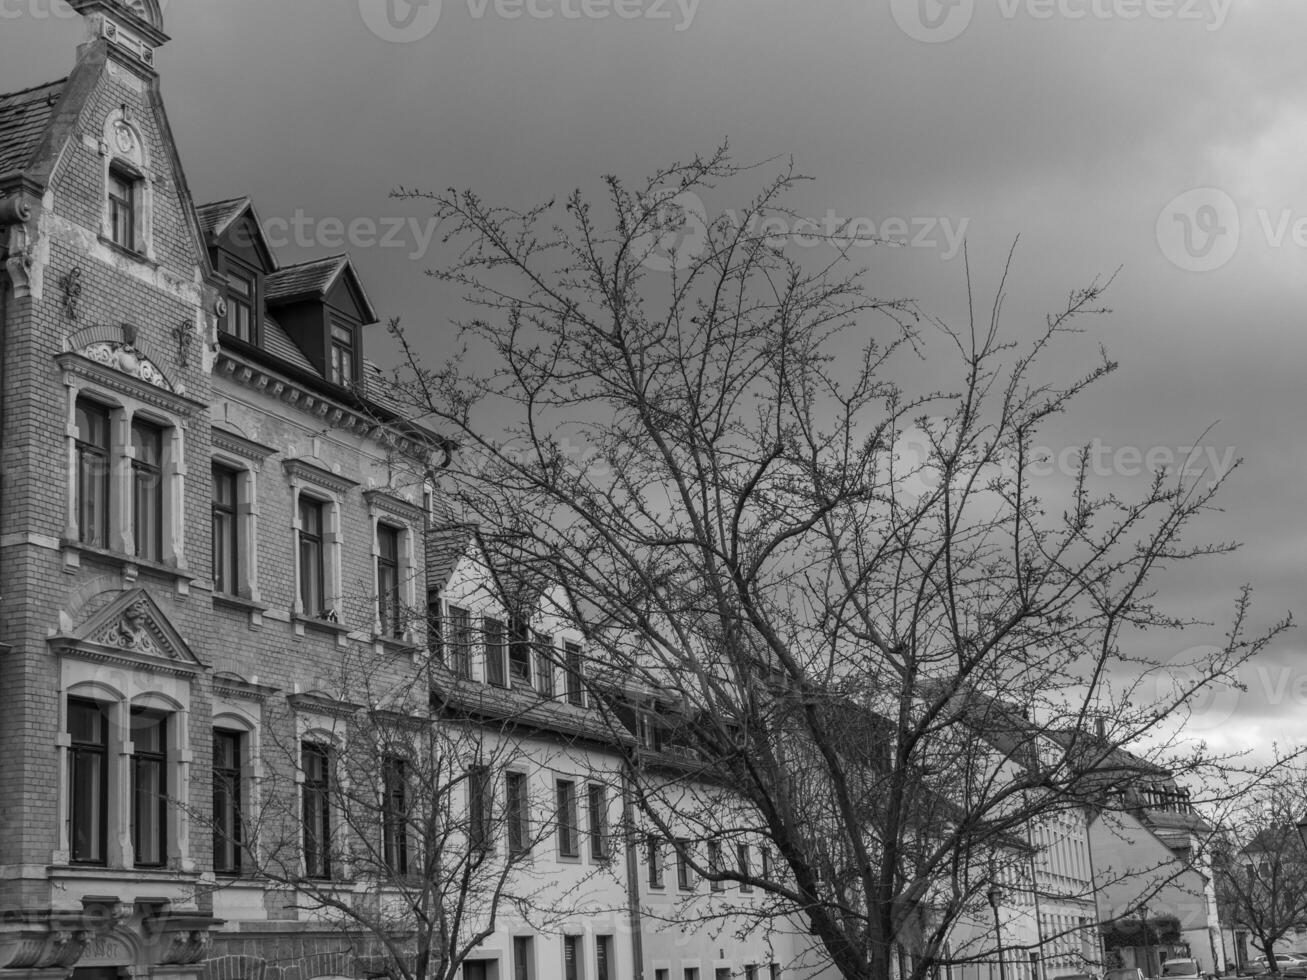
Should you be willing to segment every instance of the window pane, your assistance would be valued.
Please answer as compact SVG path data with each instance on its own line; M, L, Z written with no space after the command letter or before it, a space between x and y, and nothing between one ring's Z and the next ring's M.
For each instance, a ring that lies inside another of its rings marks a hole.
M470 611L451 605L449 608L451 668L457 676L465 679L471 677L472 630Z
M330 848L331 842L329 752L325 746L305 742L302 751L302 765L304 780L302 791L302 808L305 872L308 877L327 878L331 873Z
M404 758L388 757L383 762L383 854L385 865L393 874L402 875L408 872L408 818L407 807L408 767Z
M136 556L155 561L162 561L163 480L162 469L163 430L146 422L137 420L131 426L132 445L135 457L132 463L133 485L133 527Z
M303 611L306 616L318 617L327 613L324 583L325 576L323 538L323 503L301 494L298 508L300 521L299 542L300 576L300 594Z
M565 647L566 669L566 686L568 702L574 705L581 706L583 702L582 671L582 660L580 647L569 642Z
M485 621L485 647L487 662L487 679L490 684L502 687L507 686L505 671L505 625L499 620L488 618Z
M524 618L516 617L512 620L509 647L509 671L513 686L531 687L531 656L530 631Z
M108 539L110 423L108 409L84 399L78 399L76 406L76 424L78 432L76 443L77 467L77 509L80 542L97 547L108 548Z
M238 543L237 500L238 472L216 465L212 469L212 525L213 575L215 586L219 592L237 594L239 587L237 565Z
M240 733L215 730L213 734L213 817L214 821L213 848L213 865L216 872L237 873L241 870L241 857L240 842L242 838L241 805L241 789L242 737Z
M166 860L166 843L165 826L167 799L166 760L166 718L146 712L133 711L131 736L134 748L132 764L132 829L135 863L139 866L162 866Z

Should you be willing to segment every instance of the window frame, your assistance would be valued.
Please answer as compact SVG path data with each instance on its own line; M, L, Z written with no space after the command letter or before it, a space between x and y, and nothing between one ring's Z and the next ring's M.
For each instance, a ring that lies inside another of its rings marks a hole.
M486 668L486 682L492 686L507 689L509 685L507 658L508 648L506 623L497 617L483 616L483 645Z
M470 849L485 854L493 849L493 785L490 768L483 764L478 763L467 767L467 785L468 841Z
M581 856L579 814L577 807L576 780L558 778L555 782L555 795L558 857L570 861L578 861Z
M107 239L115 246L135 255L144 255L140 222L144 193L144 178L137 169L120 160L114 160L109 163L105 190ZM115 194L116 184L124 190L121 196Z
M162 564L164 557L164 530L167 493L165 474L166 428L139 414L133 416L130 423L131 489L131 526L134 556L148 561ZM140 458L141 449L157 448L157 458L152 460ZM143 536L143 526L148 523L149 537ZM146 442L147 438L156 444L151 448ZM138 433L142 445L138 448Z
M314 880L332 880L333 866L331 840L333 819L331 795L334 747L326 742L306 738L301 741L300 775L301 779L301 851L305 877ZM312 758L320 765L320 775L314 775L309 763Z
M219 322L220 337L227 337L256 346L260 345L262 336L263 284L260 270L222 251L219 255L218 271L226 281L224 292L227 305L226 313ZM236 320L238 308L246 310L248 317L248 336L241 336ZM247 298L233 289L233 279L249 284L250 290Z
M581 645L570 641L565 641L564 646L565 674L565 689L567 702L574 706L585 707L584 676L584 664L583 653Z
M352 321L334 315L328 318L328 379L332 384L348 388L358 383L358 340L359 326ZM348 337L338 336L338 330Z
M507 679L509 687L515 689L534 689L534 661L531 629L528 616L523 615L514 615L509 618L508 627Z
M79 392L74 401L75 505L79 543L107 550L110 546L113 523L112 511L113 408ZM90 441L90 433L84 431L80 420L84 414L89 422L103 422L103 443ZM88 509L97 510L99 534L94 541L90 539L87 524ZM87 489L92 482L98 484L98 507L89 503ZM97 460L101 472L93 473L96 464L91 460Z
M505 773L505 818L507 853L510 859L524 857L531 852L530 828L529 781L526 773L508 769Z
M83 697L69 696L67 700L65 730L68 736L67 785L66 815L70 863L78 865L108 866L108 829L110 758L109 706L103 702ZM77 788L78 760L87 756L97 760L99 791L95 804L98 809L98 819L95 827L91 828L100 857L80 857L77 848L77 804L80 798ZM97 743L80 741L74 738L73 725L73 711L75 707L81 709L94 709L98 714L101 740Z
M409 794L410 767L408 759L398 754L386 754L382 759L382 858L384 866L392 876L405 877L410 875L408 817L410 803Z
M648 888L661 890L665 889L665 864L662 838L655 834L650 834L645 838Z
M334 609L328 598L327 549L328 508L332 502L301 490L296 501L297 602L306 618L322 620L329 618ZM305 514L316 514L317 531L305 531ZM306 545L316 549L316 558L310 562L306 550ZM318 605L317 609L311 609L310 605ZM315 591L317 596L309 594Z
M677 872L677 885L678 891L687 892L693 892L696 888L696 884L688 853L692 843L687 838L677 838L675 845Z
M715 876L723 873L723 857L722 846L719 841L711 840L707 842L707 859L709 872ZM713 876L709 881L710 892L722 892L725 888L725 883Z
M606 862L612 858L612 850L609 839L610 835L607 792L607 787L601 783L589 782L587 786L587 816L590 842L589 853L593 861Z
M243 805L244 760L248 733L240 730L213 728L213 763L212 767L213 799L212 811L213 841L212 869L217 875L238 876L244 873ZM218 748L220 742L228 742L233 748L234 765L220 764ZM219 847L225 847L230 853L231 861L219 859ZM220 814L218 801L221 793L226 814ZM228 823L232 827L229 834L224 828Z
M556 694L555 663L553 652L554 648L552 636L539 631L532 630L532 648L534 655L536 688L541 697L552 700Z
M402 573L403 541L407 529L385 521L377 521L375 531L376 548L375 565L376 585L377 635L391 639L401 639L406 635L401 577Z
M171 733L170 714L155 709L133 706L130 711L132 744L130 800L130 829L133 852L133 866L137 868L162 868L168 866L170 841L168 814L170 753L169 738ZM148 826L143 818L149 814L142 811L141 775L148 767L154 768L158 783L153 818L157 822L158 838L155 844L158 851L147 860L142 859L143 828ZM146 718L154 720L148 728L157 729L160 749L144 749L140 747L138 735L145 726L136 725L136 718Z
M211 572L215 592L238 597L242 591L241 498L243 471L215 458L211 463ZM220 501L219 482L230 482L230 502Z
M739 891L743 894L748 894L754 892L754 886L743 879L752 876L751 855L751 848L749 843L737 842L736 849L737 866L741 879L739 883Z

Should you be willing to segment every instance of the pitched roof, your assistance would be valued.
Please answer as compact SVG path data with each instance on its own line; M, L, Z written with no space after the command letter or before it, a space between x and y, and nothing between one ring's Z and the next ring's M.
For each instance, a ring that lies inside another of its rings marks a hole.
M0 174L22 170L31 164L33 156L53 117L55 108L64 91L68 78L12 93L0 95Z
M280 324L270 316L265 315L263 320L262 347L275 356L304 370L320 374Z
M466 524L451 524L446 526L434 529L427 535L426 552L428 585L433 588L442 589L446 587L459 560L467 553L474 536L473 526Z
M249 197L243 197L197 205L196 212L202 232L207 236L220 236L252 203Z

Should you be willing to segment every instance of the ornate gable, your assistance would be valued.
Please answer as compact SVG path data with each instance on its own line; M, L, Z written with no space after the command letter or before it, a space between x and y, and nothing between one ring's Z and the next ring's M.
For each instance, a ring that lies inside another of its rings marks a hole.
M194 673L209 669L194 653L151 596L142 588L125 593L73 630L52 637L49 641L57 652L86 659L120 662L133 666L176 673Z

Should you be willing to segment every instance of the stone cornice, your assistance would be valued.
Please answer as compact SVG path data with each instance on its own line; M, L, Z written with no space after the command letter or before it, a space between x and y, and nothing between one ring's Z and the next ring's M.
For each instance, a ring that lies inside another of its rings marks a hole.
M301 458L283 460L283 469L289 478L303 481L339 494L347 493L358 486L357 482L333 472Z
M369 506L420 527L424 524L426 516L421 506L414 504L399 497L389 490L381 489L373 489L364 492L364 497Z
M143 669L156 673L182 677L193 677L208 670L205 665L139 654L128 654L109 646L64 636L55 636L47 641L56 654L90 662L110 664L128 669Z
M321 714L336 718L344 718L352 715L361 710L362 706L334 699L321 695L309 693L294 693L286 697L287 703L293 708L299 711Z
M263 702L279 693L281 689L270 686L257 684L229 674L223 673L213 677L213 690L217 694L244 700Z
M78 377L161 409L171 414L188 418L206 409L205 403L174 393L91 360L77 353L66 352L56 356L55 360L66 374Z
M274 448L263 445L238 434L213 426L211 430L212 443L214 447L260 464L269 456L276 452Z

